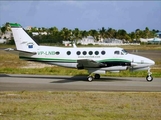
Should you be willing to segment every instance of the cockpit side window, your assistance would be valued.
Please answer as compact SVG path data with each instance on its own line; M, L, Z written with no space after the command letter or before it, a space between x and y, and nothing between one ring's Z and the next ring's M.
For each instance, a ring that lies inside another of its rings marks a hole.
M121 53L119 51L115 51L114 53L115 55L119 55Z
M122 55L127 55L129 53L127 51L123 49L121 52Z

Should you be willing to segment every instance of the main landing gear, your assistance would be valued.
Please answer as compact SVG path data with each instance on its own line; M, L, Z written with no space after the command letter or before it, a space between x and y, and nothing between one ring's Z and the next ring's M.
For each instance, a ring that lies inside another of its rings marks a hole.
M100 79L100 74L95 74L93 79L93 76L89 75L87 78L88 81L91 82L92 82L94 78L96 79Z
M153 78L151 74L152 74L150 71L150 66L148 69L148 74L146 78L147 81L150 82L154 79Z

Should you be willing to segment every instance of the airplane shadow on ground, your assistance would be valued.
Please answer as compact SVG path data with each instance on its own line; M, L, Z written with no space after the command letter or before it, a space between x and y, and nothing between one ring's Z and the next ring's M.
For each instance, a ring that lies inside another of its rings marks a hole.
M90 82L87 80L87 76L71 76L73 77L57 80L59 81L53 81L49 83L64 83L73 82L77 82L79 81ZM111 78L106 77L102 77L99 79L95 79L91 82L107 82L122 81L133 81L129 79L119 78L113 77L115 78L109 77Z
M55 75L51 76L52 75L48 76L43 76L39 75L41 76L35 75L37 76L33 75L18 75L12 76L5 74L0 74L0 77L7 77L20 78L24 78L39 79L52 79L57 81L53 81L49 83L63 83L76 82L80 81L89 82L87 79L87 76L79 76L81 75L73 76L53 76ZM122 81L132 81L130 78L126 78L126 79L123 77L102 77L99 79L95 79L91 82L110 82L119 81L117 82Z

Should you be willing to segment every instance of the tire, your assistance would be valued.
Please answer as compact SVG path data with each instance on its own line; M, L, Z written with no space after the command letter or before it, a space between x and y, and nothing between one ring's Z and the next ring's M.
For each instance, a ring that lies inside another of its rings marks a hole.
M100 79L100 75L99 74L95 74L95 79Z
M150 82L153 80L153 77L150 75L147 75L146 79L149 83Z
M92 76L88 76L87 79L90 83L91 82L93 81L93 77Z

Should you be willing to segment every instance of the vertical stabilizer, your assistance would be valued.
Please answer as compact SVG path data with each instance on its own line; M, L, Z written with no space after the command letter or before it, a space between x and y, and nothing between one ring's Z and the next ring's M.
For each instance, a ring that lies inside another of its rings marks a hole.
M11 28L13 35L17 50L28 51L34 51L38 46L36 42L24 31L20 24L14 23L10 23Z

